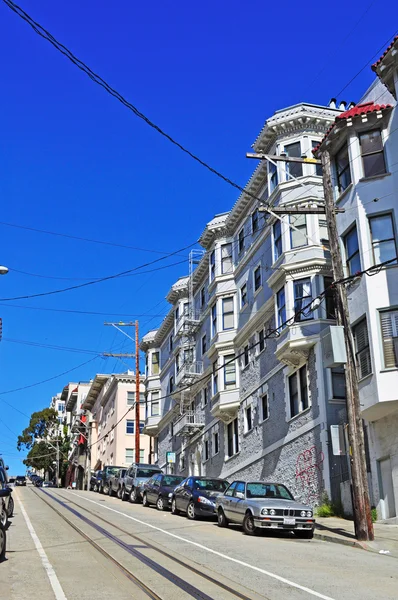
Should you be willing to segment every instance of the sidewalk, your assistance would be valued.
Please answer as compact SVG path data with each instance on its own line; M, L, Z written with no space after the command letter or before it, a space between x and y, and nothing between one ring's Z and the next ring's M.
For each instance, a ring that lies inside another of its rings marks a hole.
M314 537L321 540L343 544L361 548L368 551L384 554L384 551L388 551L388 556L398 558L398 524L393 523L396 520L391 520L391 523L385 522L378 522L374 524L375 538L374 542L360 542L355 539L353 521L334 517L325 518L317 517Z

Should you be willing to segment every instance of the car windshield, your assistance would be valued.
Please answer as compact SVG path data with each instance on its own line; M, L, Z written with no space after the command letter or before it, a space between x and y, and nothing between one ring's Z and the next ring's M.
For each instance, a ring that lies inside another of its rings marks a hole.
M117 474L120 468L121 467L108 467L107 470L108 474L113 475Z
M119 472L119 477L124 477L126 473L127 469L121 469Z
M159 473L159 470L149 469L151 468L146 469L142 468L137 470L137 475L135 476L142 478L149 478Z
M223 480L213 479L200 479L195 481L195 488L210 491L216 491L221 492L225 491L229 484Z
M246 487L246 494L247 498L273 498L290 500L294 500L293 496L285 486L280 484L271 484L260 482L254 482L252 483L248 483Z
M23 476L18 476L15 478L19 481L25 481L25 477Z
M165 486L176 486L183 481L184 478L181 476L165 475L167 476L164 476L162 484Z

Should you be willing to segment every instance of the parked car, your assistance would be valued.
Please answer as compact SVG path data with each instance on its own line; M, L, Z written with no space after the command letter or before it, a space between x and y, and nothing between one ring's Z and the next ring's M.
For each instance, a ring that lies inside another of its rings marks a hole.
M101 481L101 470L97 470L92 476L91 474L90 483L90 490L95 492L99 492L98 491L99 482Z
M6 531L4 526L0 521L0 562L4 560L5 556L6 548Z
M44 479L38 476L34 478L33 485L36 487L40 487L42 486Z
M128 470L125 476L121 493L121 500L128 498L131 502L136 503L142 500L142 492L144 483L153 476L163 471L158 466L147 464L139 463L137 464L133 464Z
M109 494L109 483L110 477L116 474L122 467L118 466L106 465L99 473L97 477L98 484L98 492L100 493Z
M0 522L6 527L9 518L12 517L14 508L14 502L12 496L12 489L8 485L4 468L0 465Z
M54 488L57 486L51 481L43 481L41 485L41 487L46 488Z
M24 476L17 476L15 480L15 486L26 486L26 477Z
M158 510L162 511L166 508L171 507L171 500L174 490L184 479L184 477L180 476L158 473L149 479L143 486L142 501L144 506L148 506L152 504L155 504Z
M113 496L117 495L120 498L121 491L124 479L127 472L127 468L121 468L113 475L109 479L109 488L108 492L109 496Z
M312 507L296 501L291 493L285 485L278 483L233 481L225 493L217 498L216 503L218 523L219 527L226 527L231 522L243 525L244 534L254 535L257 528L266 529L293 531L298 538L312 539L315 525Z
M191 477L183 480L179 486L175 488L171 500L171 508L172 514L178 514L181 512L185 512L188 518L192 520L199 516L216 516L215 507L216 498L226 490L230 483L224 479L203 477Z

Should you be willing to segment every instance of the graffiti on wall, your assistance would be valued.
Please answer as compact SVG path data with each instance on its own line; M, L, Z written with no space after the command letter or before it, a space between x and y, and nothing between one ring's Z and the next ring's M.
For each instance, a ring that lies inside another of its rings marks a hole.
M322 485L321 481L322 475L322 469L324 458L324 453L314 445L300 453L297 457L296 464L296 481L300 495L303 501L309 503L315 502L319 497Z

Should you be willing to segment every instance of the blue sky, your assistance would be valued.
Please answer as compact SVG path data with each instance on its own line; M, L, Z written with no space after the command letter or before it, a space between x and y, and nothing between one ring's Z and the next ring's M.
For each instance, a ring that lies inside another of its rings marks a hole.
M230 209L238 193L176 149L85 76L0 1L0 75L1 79L0 192L2 209L0 217L0 263L8 266L11 272L0 280L0 299L54 290L136 267L170 252L194 242L214 214ZM244 186L255 164L244 157L266 118L277 109L302 101L323 104L336 95L398 29L398 4L392 1L363 3L353 0L347 9L317 2L272 4L253 0L245 6L238 0L192 3L176 0L171 3L92 0L55 3L49 0L21 0L21 7L161 127L209 163ZM102 352L112 349L130 351L128 339L103 325L104 320L116 320L115 312L132 321L139 314L142 334L160 322L168 307L164 297L174 280L188 271L188 250L185 263L158 271L126 277L53 296L12 302L0 302L4 338L0 345L0 392L23 387L57 375L93 358L92 362L43 385L0 396L0 449L14 474L23 470L14 442L33 411L48 406L50 399L70 380L89 380L98 372L121 372L128 366L112 359L95 358L95 354L55 350L9 341L30 342ZM339 99L357 101L374 78L369 66L352 82ZM91 243L12 227L3 223L35 228L141 248L152 252ZM104 316L36 310L27 307L103 312ZM155 267L185 260L184 255L165 260Z

